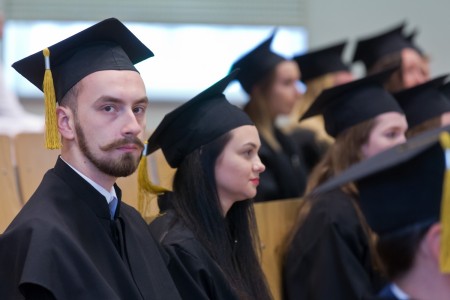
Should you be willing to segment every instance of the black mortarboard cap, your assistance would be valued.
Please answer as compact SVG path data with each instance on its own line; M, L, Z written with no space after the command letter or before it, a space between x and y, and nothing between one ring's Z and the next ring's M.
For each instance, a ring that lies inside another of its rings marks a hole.
M137 71L133 65L152 56L152 51L148 48L118 20L114 18L110 18L96 24L62 41L14 63L12 67L44 93L46 126L45 136L46 140L46 147L50 149L56 149L60 147L59 136L56 123L56 105L73 86L89 74L104 70L128 70Z
M450 100L446 98L440 89L448 75L443 75L427 82L399 92L394 95L404 112L408 123L409 127L412 128L422 123L435 117L437 117L446 112L450 112Z
M293 60L295 60L299 66L302 76L302 81L307 81L332 72L343 71L350 71L349 66L344 63L342 59L342 54L347 42L343 41L328 47L314 50L302 55L294 56Z
M276 32L275 30L269 37L255 48L235 62L231 67L231 71L238 68L241 69L236 79L239 81L243 89L249 94L251 93L252 87L273 70L277 64L287 59L275 53L270 48Z
M414 40L416 37L418 33L418 31L419 30L415 29L406 36L405 35L406 40L410 42L411 48L415 49L419 54L423 56L424 54L423 50L414 42Z
M229 103L223 92L230 82L236 78L238 70L234 71L204 91L165 116L149 139L145 155L148 155L160 148L161 148L164 155L170 166L176 168L181 163L185 156L201 146L206 144L235 128L246 125L253 125L253 123L245 112L241 109Z
M367 38L361 39L357 41L355 53L353 59L354 62L359 61L363 62L368 71L373 65L376 62L385 55L398 52L406 48L410 48L418 50L412 41L413 35L406 37L403 33L405 25L403 22L402 24L382 33Z
M450 99L450 81L447 82L441 86L440 90L444 96L448 99Z
M316 115L322 114L324 118L326 132L331 136L335 137L340 133L346 129L357 124L375 117L380 114L387 112L398 112L403 113L395 98L383 88L383 82L397 69L389 69L351 82L324 90L313 103L301 118L300 121Z
M88 75L97 71L106 70L132 70L136 71L134 64L153 56L152 51L145 46L139 39L118 20L114 18L109 18L98 23L72 36L49 47L50 55L50 67L53 74L53 78L56 96L56 101L60 101L61 99L75 84ZM42 91L45 69L45 61L42 50L15 63L11 66Z

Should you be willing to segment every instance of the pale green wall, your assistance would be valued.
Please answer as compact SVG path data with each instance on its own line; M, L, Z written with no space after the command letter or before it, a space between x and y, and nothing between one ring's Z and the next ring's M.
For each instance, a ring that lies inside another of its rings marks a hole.
M450 72L450 17L450 0L444 0L347 0L307 0L307 15L306 20L309 33L310 47L319 47L348 37L351 42L345 51L348 59L353 53L354 40L358 37L371 34L389 27L404 20L408 22L407 29L412 30L418 28L417 42L431 56L431 72L433 76ZM177 103L159 103L151 102L148 122L149 128L154 128L160 121L166 113L178 105ZM42 112L43 108L30 102L24 102L27 109L31 111ZM354 70L357 76L362 74L361 69L356 66Z

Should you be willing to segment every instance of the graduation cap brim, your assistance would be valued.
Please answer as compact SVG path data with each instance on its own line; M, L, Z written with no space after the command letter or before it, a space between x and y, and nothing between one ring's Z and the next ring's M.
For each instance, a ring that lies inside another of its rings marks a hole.
M135 64L153 56L153 52L144 45L125 25L115 18L109 18L98 23L72 36L49 47L50 53L50 69L62 64L69 59L73 54L89 45L101 42L119 45L127 55L132 64ZM11 66L38 88L42 91L45 68L45 63L42 51L40 51L16 62ZM89 60L87 60L85 67L88 71L84 73L89 73L89 69L96 66L89 66ZM68 69L65 76L73 76ZM56 92L61 95L68 91ZM55 89L58 89L58 84L55 84ZM75 81L83 79L78 77ZM64 87L65 90L71 87ZM108 69L106 66L102 69Z
M403 31L406 25L406 21L404 21L388 29L378 33L357 40L356 45L356 49L352 61L355 62L361 60L365 60L367 56L367 51L374 51L369 47L384 42L384 40L392 36L403 36Z
M427 131L410 139L406 143L398 145L390 149L384 151L371 158L362 161L350 167L346 170L317 187L313 192L314 194L325 193L340 187L351 182L359 181L367 177L383 171L410 160L435 144L439 139L440 133L450 131L450 126L447 126Z

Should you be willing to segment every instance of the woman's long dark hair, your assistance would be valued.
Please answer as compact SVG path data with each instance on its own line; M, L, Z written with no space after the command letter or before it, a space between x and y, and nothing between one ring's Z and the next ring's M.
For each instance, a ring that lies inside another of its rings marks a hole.
M258 259L260 249L252 200L247 200L236 202L224 217L218 195L215 177L215 167L216 161L224 148L231 138L231 133L226 133L209 144L205 145L186 156L178 168L174 178L172 203L175 211L187 227L191 229L197 238L221 268L228 282L240 299L271 299L270 293Z

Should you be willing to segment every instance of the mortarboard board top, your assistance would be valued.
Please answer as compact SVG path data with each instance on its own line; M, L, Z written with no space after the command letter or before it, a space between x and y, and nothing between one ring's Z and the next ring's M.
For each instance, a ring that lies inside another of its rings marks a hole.
M251 93L252 87L273 70L278 63L286 60L285 58L275 53L271 49L271 45L277 31L275 29L270 36L252 50L240 58L231 66L231 71L238 68L240 71L236 79L239 81L243 89L249 94Z
M52 71L56 97L56 101L60 101L65 94L78 82L83 78L92 73L103 70L136 70L133 65L148 58L153 56L152 51L145 46L125 25L115 18L109 18L98 23L80 32L49 47L50 55L50 67ZM41 50L36 53L14 63L12 67L39 89L43 91L43 85L45 69L45 59Z
M310 51L302 55L294 56L293 60L296 61L299 66L301 72L301 76L302 81L307 81L332 72L343 71L348 71L350 70L349 66L344 63L342 59L342 54L347 42L343 41L327 47Z
M406 48L410 48L419 51L413 42L414 34L407 36L405 36L403 32L405 26L405 22L401 24L383 32L372 36L358 40L356 44L356 48L352 62L361 61L365 64L366 70L370 70L373 65L381 58L389 54L399 52Z
M439 116L444 113L450 111L450 99L447 99L440 89L443 86L444 82L448 75L443 75L417 86L399 92L392 95L395 97L402 108L405 114L409 127L412 128L426 121Z
M324 90L313 103L300 119L300 121L316 115L322 114L324 118L326 132L331 136L335 137L348 128L387 112L403 112L393 96L386 91L383 87L383 83L397 68L392 68L387 70L341 85Z
M184 157L199 147L210 142L235 128L246 125L253 125L253 123L245 112L241 109L229 103L223 92L230 82L234 80L239 70L234 70L233 72L193 98L165 116L154 132L150 137L148 141L147 149L144 155L148 155L160 148L161 148L170 166L177 167L182 161Z

